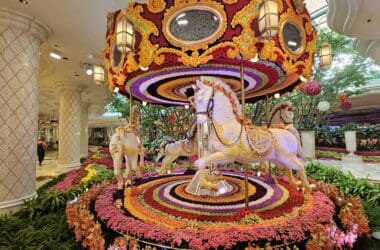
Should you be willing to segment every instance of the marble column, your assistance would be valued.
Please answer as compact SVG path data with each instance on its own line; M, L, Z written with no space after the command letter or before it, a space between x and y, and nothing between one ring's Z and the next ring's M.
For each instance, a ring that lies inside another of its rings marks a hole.
M89 156L88 155L88 143L89 139L88 128L88 113L90 104L88 103L81 103L81 125L80 144L80 156L81 158Z
M58 158L58 167L75 167L80 166L80 133L81 125L80 127L81 117L81 90L75 86L65 83L67 84L60 84L59 120L59 135Z
M36 195L35 188L35 174L37 143L38 113L38 95L39 63L39 53L41 44L49 37L51 33L50 29L33 18L7 9L0 8L0 118L0 214L7 214L17 211L24 202L26 200Z

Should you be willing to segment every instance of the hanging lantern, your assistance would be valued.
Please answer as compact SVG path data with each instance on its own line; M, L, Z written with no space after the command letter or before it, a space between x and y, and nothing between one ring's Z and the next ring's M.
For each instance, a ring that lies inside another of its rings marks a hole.
M260 5L259 8L259 19L258 23L260 36L263 38L267 39L271 39L275 36L277 35L279 28L279 21L278 4L278 0L263 0Z
M93 68L93 77L96 84L103 84L105 81L105 74L104 67L100 65L94 65Z
M134 47L135 40L134 35L134 31L132 23L128 21L126 17L122 17L117 23L116 30L116 46L118 50L122 53L126 53L130 51L133 51Z
M324 112L329 110L331 106L329 102L327 101L322 101L318 103L318 107L317 105L319 111Z
M330 44L328 43L324 43L320 46L319 53L320 63L320 67L325 68L323 67L328 67L331 65L332 61L332 49Z

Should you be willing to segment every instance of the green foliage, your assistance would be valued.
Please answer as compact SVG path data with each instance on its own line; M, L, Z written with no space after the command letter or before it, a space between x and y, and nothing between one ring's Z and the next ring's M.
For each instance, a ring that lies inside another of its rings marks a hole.
M315 120L314 122L313 119L303 118L305 119L302 119L300 123L298 125L298 129L301 130L315 130L316 126Z
M330 112L337 109L340 105L337 96L340 93L345 92L350 96L361 92L359 91L352 91L353 87L359 87L366 83L369 79L373 79L377 77L377 70L373 61L374 60L362 58L357 52L353 51L352 47L353 39L327 30L320 30L318 35L317 46L317 51L322 43L326 42L331 43L333 55L333 65L328 69L322 69L316 64L313 74L312 81L319 81L322 85L322 93L316 96L309 96L298 90L283 95L278 99L271 99L269 102L269 110L271 110L274 106L280 102L287 100L291 101L296 108L295 113L295 123L296 125L307 118L314 122L315 126L319 126L325 124L326 120L326 115ZM328 101L331 106L329 111L322 112L318 110L317 106L320 101ZM261 106L261 113L255 118L261 120L254 123L259 124L265 119L265 104L262 102L256 104Z
M75 240L67 226L65 213L63 209L59 211L36 217L32 219L25 219L14 216L8 216L0 218L0 249L8 250L25 249L82 249L81 246L76 243Z
M380 185L374 184L369 183L367 179L356 179L351 173L345 174L341 171L331 167L324 166L318 163L311 163L306 166L306 171L308 176L314 179L325 182L334 184L337 188L347 196L358 196L362 199L365 211L370 221L370 225L372 230L376 230L380 229Z
M344 131L356 131L358 129L358 125L354 123L348 123L344 125L340 128Z

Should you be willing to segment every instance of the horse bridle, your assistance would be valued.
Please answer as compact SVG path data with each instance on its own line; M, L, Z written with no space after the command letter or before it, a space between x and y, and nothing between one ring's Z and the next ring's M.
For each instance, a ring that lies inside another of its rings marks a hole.
M212 114L214 103L215 89L213 85L213 92L208 102L206 111L196 112L196 115L208 115L206 116L210 119L212 127L213 128L218 139L222 144L226 146L230 146L236 143L241 137L243 129L243 124L241 124L241 127L239 135L234 142L230 143L231 144L224 143L222 139L220 137L217 131L214 123L212 118Z
M294 123L292 122L286 122L285 120L282 116L282 110L284 109L280 109L280 120L286 125Z
M206 115L210 118L211 117L214 104L215 89L213 85L213 89L212 87L213 92L208 102L206 111L196 112L196 115Z

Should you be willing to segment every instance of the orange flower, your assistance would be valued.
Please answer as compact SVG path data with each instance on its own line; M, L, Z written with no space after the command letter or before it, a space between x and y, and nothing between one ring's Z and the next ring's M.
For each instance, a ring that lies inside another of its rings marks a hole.
M337 97L339 101L340 103L341 101L341 103L347 100L347 98L348 98L346 93L340 93L340 95L339 93Z
M176 116L173 114L169 114L167 117L168 121L171 122L175 122L176 120Z

